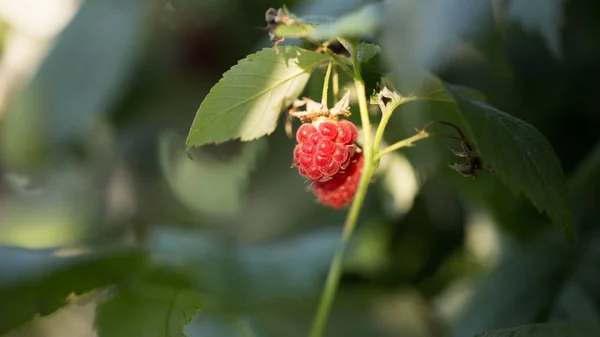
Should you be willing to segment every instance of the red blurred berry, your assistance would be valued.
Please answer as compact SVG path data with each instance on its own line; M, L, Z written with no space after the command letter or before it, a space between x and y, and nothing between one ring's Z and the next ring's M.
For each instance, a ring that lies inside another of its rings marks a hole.
M329 180L325 181L314 181L312 185L312 190L321 204L337 209L347 206L352 202L357 189L364 164L364 158L362 153L357 153L349 160L349 164L345 170L339 172Z

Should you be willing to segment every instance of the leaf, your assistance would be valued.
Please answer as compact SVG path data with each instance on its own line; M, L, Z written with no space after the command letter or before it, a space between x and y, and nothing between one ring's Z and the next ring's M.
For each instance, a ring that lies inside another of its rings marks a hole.
M186 142L187 147L200 146L210 143L220 143L230 139L239 138L243 141L249 141L271 133L275 130L279 114L282 110L288 106L299 96L307 82L311 73L319 64L328 60L327 56L293 46L279 47L279 54L272 48L267 48L242 60L235 66L225 73L220 81L213 87L200 106L195 117Z
M573 321L575 322L566 322L552 323L536 324L486 333L476 335L475 337L569 337L573 336L580 337L594 337L600 335L600 324L587 322Z
M266 149L266 143L261 140L248 143L242 143L240 153L227 160L221 161L206 153L201 153L192 161L187 157L183 143L177 135L170 133L166 133L161 136L159 143L159 156L162 170L173 193L184 205L198 214L213 217L231 216L237 213L242 205L243 192L246 187L250 175L256 164L257 159Z
M376 90L378 81L380 81L383 74L380 54L381 48L375 44L365 43L359 43L357 58L361 65L361 74L365 83L367 96L371 96Z
M560 30L563 18L563 0L547 0L542 2L526 0L513 0L508 3L508 16L510 20L521 23L525 28L533 31L537 31L541 34L549 48L556 56L560 55Z
M523 192L538 210L546 212L554 224L565 234L568 239L573 239L573 218L569 193L560 162L549 143L539 131L532 126L491 106L467 96L458 87L447 86L448 91L454 96L459 107L460 113L467 132L475 143L484 161L493 167L499 177L514 190Z
M61 34L30 84L15 98L15 102L8 114L2 130L2 140L3 153L10 162L33 164L45 159L44 155L62 150L64 144L80 141L87 137L98 121L98 115L107 112L118 97L122 87L130 74L136 51L141 41L138 35L142 21L145 2L140 0L110 0L84 2L73 19Z
M383 58L390 67L397 87L402 92L416 88L422 82L424 73L414 70L423 69L435 72L440 71L445 65L456 46L455 42L458 37L466 38L479 35L484 33L485 21L489 15L490 1L461 1L429 0L411 1L397 0L384 2L381 12L382 27L387 27L381 31L380 43L383 53Z
M125 290L120 291L113 297L99 305L95 323L99 337L178 337L185 336L184 329L200 308L202 297L194 291L147 284L135 284L135 286Z
M377 4L368 4L358 10L345 15L333 22L329 23L324 23L316 27L312 32L311 37L317 40L332 40L338 38L361 38L374 36L380 28L381 9L381 5Z
M67 304L67 297L71 294L81 294L116 283L136 273L142 263L142 257L139 252L129 249L116 249L92 253L80 252L73 250L31 250L13 247L0 246L0 334L5 333L31 319L37 314L44 316L49 314Z

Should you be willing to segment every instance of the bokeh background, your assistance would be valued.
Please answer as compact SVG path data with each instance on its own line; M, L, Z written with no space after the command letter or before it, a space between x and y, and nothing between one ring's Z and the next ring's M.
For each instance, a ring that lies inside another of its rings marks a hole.
M265 10L284 4L268 0L51 0L0 0L0 101L2 178L0 182L0 245L34 249L90 246L102 243L157 246L175 261L198 273L219 304L197 315L186 330L189 336L248 336L247 328L259 336L305 336L346 213L318 206L302 178L290 167L294 142L286 137L282 121L273 135L246 144L235 141L191 150L189 160L184 141L200 102L225 71L248 54L271 45L263 30ZM367 198L328 329L329 336L471 336L476 333L530 323L570 319L600 321L600 207L600 163L598 98L600 70L600 5L591 0L525 0L519 9L529 26L501 17L512 1L488 1L478 10L479 19L436 56L434 73L447 81L479 89L491 104L530 123L548 138L562 163L571 188L579 240L568 244L546 217L495 178L484 173L475 180L467 180L448 168L453 141L429 141L385 159ZM94 336L95 301L87 298L16 329L4 337ZM416 103L400 110L393 118L385 138L390 142L409 134L429 118L443 118L450 108L440 103ZM359 0L297 0L284 3L298 15L340 16L367 3ZM383 46L401 46L402 25L392 25L393 17L382 17ZM473 6L467 1L452 1L455 12L441 13L433 4L430 10L453 22L467 21ZM412 35L427 41L442 25L424 16ZM307 87L305 95L319 99L323 74L316 74ZM0 262L18 264L7 255Z

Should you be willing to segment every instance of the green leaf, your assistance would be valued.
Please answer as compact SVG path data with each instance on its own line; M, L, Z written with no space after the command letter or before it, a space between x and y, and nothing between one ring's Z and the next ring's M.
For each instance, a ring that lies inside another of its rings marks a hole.
M373 94L377 87L377 83L380 81L383 74L380 54L381 48L375 44L365 43L360 43L358 47L358 52L357 56L361 66L361 74L365 83L367 96L369 96Z
M563 19L563 12L564 0L547 0L542 2L526 0L514 0L509 2L508 13L509 19L521 23L527 29L534 31L539 31L551 51L556 55L560 55L560 31Z
M113 297L99 305L95 323L99 337L178 337L185 336L184 329L200 308L202 297L194 291L183 289L178 289L148 284L135 284L135 286L125 290L120 291Z
M241 143L241 149L239 153L226 160L219 160L205 151L194 156L194 161L190 160L186 154L182 139L173 133L165 133L159 138L159 156L162 170L173 193L184 205L198 214L212 217L229 216L236 214L241 209L243 193L247 185L249 177L256 164L257 158L266 151L266 143L261 139L257 141L248 143Z
M330 40L338 38L360 38L374 36L380 28L381 16L381 5L377 4L368 4L360 9L345 15L333 22L329 23L324 23L316 27L316 29L312 32L311 37L317 40Z
M31 319L37 314L44 316L49 314L67 304L67 297L71 294L81 294L116 283L134 274L142 264L142 256L136 250L124 249L110 250L92 253L84 253L63 257L63 255L77 253L76 251L60 250L32 250L2 246L0 252L0 334L5 333Z
M561 322L537 324L502 330L486 333L476 335L475 337L569 337L573 336L580 337L593 337L600 336L600 324L587 322L574 321L572 322Z
M458 87L446 86L458 104L461 116L468 134L477 145L478 150L484 161L493 167L499 177L514 190L523 192L538 210L546 212L552 221L569 239L573 239L573 218L568 188L560 162L549 143L539 131L532 126L491 106L467 96Z
M279 113L288 106L299 96L307 82L311 73L319 64L328 60L328 56L293 46L279 47L279 54L272 48L267 48L242 60L235 66L224 74L222 79L213 87L200 106L197 112L186 142L188 147L204 145L210 143L219 143L232 139L239 138L243 141L253 140L273 132L277 124Z

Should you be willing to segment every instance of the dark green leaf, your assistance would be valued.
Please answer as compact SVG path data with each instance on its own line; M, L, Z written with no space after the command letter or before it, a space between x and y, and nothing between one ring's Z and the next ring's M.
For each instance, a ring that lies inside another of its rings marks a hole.
M135 284L133 288L120 291L113 297L99 305L95 323L99 337L180 337L185 336L184 331L185 326L189 323L201 306L202 298L199 294L193 291L146 284Z
M361 65L361 74L365 83L367 96L370 96L374 93L377 87L377 83L380 81L383 74L380 54L380 47L374 44L366 43L360 43L358 47L358 60Z
M457 102L467 132L475 143L484 161L493 167L499 177L508 185L516 191L523 192L538 210L546 212L552 221L569 239L573 239L573 219L568 189L560 162L549 143L539 131L532 126L491 106L467 96L458 87L446 86Z
M293 102L302 91L309 78L312 71L321 63L328 60L328 56L296 47L286 46L279 48L279 54L272 48L267 48L242 60L235 66L225 73L222 78L211 90L202 103L196 115L186 142L188 147L199 146L210 143L220 143L227 140L239 138L243 141L256 139L273 132L277 124L279 113Z
M10 247L0 247L0 333L4 333L26 322L38 314L43 316L51 313L68 303L66 298L71 294L81 294L116 283L134 274L142 264L142 256L136 251L127 249L90 253L62 257L63 254L76 254L67 250L32 250Z
M575 321L571 322L563 322L551 323L537 324L502 330L486 333L476 335L476 337L593 337L600 336L600 324L586 322Z

